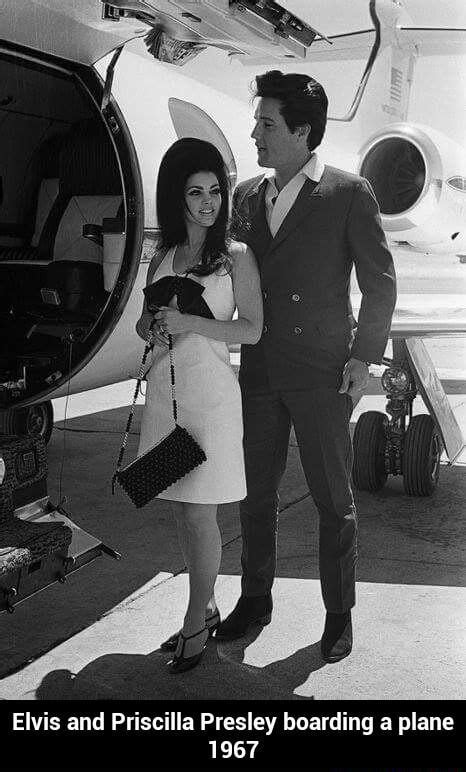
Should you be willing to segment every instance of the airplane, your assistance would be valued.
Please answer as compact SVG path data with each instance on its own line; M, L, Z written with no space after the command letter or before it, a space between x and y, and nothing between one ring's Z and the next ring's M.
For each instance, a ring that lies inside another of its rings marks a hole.
M359 58L370 44L367 64L348 114L332 120L342 125L364 116L364 141L357 147L355 169L370 180L381 205L383 227L392 238L415 249L458 252L466 237L462 227L465 212L466 164L463 149L434 130L407 122L409 87L417 53L465 50L465 31L417 30L400 25L400 4L394 0L368 0L373 27L348 34L326 35L274 0L86 0L64 3L59 0L0 0L0 139L3 159L0 174L0 433L38 437L47 443L53 427L52 399L126 380L136 375L143 347L133 331L141 308L141 293L157 235L155 188L158 164L165 150L179 137L195 136L211 140L222 152L232 183L258 173L253 144L243 141L251 121L250 104L227 93L227 71L210 72L213 83L201 82L195 63L211 52L246 68L266 62L268 66L299 68L315 60ZM442 442L451 461L464 443L437 378L434 386L420 335L435 332L434 326L420 330L395 322L391 334L398 342L386 378L390 423L384 413L357 423L355 438L355 485L376 491L389 473L405 475L411 495L428 495L436 486ZM74 538L88 543L60 506L53 509L44 495L46 511L23 504L18 509L18 516L38 522L59 516L73 529ZM432 410L429 426L411 418L411 404L419 388ZM87 555L113 551L87 535L93 544L80 552ZM407 469L403 449L405 433L412 451ZM463 328L448 324L443 332L461 332ZM429 475L419 478L420 458ZM0 488L6 464L0 459Z

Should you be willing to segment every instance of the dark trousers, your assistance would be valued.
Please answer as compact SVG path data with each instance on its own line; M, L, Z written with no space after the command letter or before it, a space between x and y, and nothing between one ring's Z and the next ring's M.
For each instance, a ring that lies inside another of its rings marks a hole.
M240 512L243 544L242 559L242 594L246 596L259 596L270 592L275 575L278 514L278 489L286 464L291 422L294 426L304 473L319 515L319 561L322 595L327 612L341 613L355 605L356 516L350 481L352 454L349 421L352 409L351 398L332 389L323 387L310 390L275 392L249 392L243 388L244 445L246 467L247 497L240 503Z

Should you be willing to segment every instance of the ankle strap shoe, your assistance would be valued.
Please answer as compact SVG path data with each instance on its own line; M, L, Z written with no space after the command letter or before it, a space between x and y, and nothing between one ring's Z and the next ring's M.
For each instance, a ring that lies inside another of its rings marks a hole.
M212 637L222 621L221 620L218 608L213 614L205 619L209 633L209 637ZM161 643L159 648L163 651L175 651L177 647L179 636L182 630L180 630L171 635L168 639Z
M182 642L181 650L179 655L175 655L168 665L172 673L181 673L193 668L199 663L206 645L209 635L207 626L197 632L189 636L185 636L181 631L179 634L179 638ZM189 657L184 657L184 653L186 642L202 634L205 634L205 640L199 652Z

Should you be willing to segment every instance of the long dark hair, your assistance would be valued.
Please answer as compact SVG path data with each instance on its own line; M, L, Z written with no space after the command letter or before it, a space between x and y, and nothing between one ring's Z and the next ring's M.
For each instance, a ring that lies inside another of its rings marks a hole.
M184 138L175 142L163 156L159 170L157 184L157 211L158 223L161 233L161 248L170 248L184 243L187 239L185 192L186 182L191 175L206 171L214 173L217 178L221 194L221 204L215 224L208 228L205 243L199 264L188 271L196 275L209 275L223 267L228 271L230 267L228 252L229 239L227 235L230 190L227 172L222 156L213 144L196 138Z

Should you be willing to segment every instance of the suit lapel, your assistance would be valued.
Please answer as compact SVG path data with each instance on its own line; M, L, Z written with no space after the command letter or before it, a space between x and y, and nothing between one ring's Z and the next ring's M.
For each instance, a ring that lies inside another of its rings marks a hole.
M299 225L301 221L322 205L323 194L322 189L322 181L325 173L319 182L317 182L307 179L300 191L295 202L287 214L275 236L271 242L268 251L269 253L276 249Z
M253 237L256 256L260 262L268 247L272 237L266 217L265 204L265 192L267 185L267 180L265 177L259 185L249 192L247 196L247 203L250 226Z

